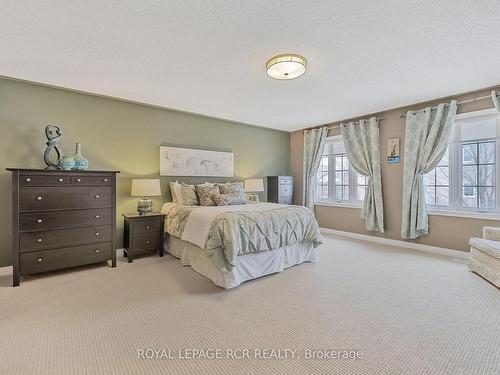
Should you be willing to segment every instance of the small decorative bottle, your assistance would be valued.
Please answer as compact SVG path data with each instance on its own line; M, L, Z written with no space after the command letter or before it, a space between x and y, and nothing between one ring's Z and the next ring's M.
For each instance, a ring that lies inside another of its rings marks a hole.
M74 157L74 161L75 163L74 169L79 170L84 170L88 169L89 165L89 163L87 159L82 156L81 151L81 145L80 143L76 143L76 152Z
M59 169L66 170L71 170L75 168L75 161L73 157L71 156L63 156L63 157L59 159L58 166Z

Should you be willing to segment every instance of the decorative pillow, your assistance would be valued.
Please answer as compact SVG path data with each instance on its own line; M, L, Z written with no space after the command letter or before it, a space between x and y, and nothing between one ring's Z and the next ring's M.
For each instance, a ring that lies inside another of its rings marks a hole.
M181 188L181 184L177 183L179 182L177 181L173 182L170 182L170 187L172 198L172 202L182 204Z
M245 195L242 182L226 182L228 183L220 184L219 186L221 195L222 194L226 194L235 196L242 200L245 200Z
M240 205L246 204L245 200L239 197L232 194L220 194L212 198L214 199L217 206Z
M196 205L198 205L198 198L196 192L195 186L184 183L180 183L181 200L183 205L191 206Z
M216 204L213 198L221 194L218 185L208 183L196 185L196 192L198 196L199 202L201 206L215 206Z

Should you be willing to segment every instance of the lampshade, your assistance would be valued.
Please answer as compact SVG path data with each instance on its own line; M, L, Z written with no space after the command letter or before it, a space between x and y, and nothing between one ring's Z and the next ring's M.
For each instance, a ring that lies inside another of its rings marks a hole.
M247 192L263 192L264 188L263 179L248 179L244 181L244 190Z
M272 78L282 80L288 80L292 79L297 78L305 73L307 64L307 60L303 56L295 54L281 54L273 57L267 61L266 66L267 74Z
M132 181L131 196L137 196L141 197L152 196L160 196L161 194L160 183L159 179L133 179Z

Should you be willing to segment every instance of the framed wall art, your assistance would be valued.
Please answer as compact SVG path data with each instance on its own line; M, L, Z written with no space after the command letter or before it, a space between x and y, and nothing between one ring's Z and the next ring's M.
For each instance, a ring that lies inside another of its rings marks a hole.
M387 140L387 162L392 164L393 163L399 163L400 161L400 138L392 138Z
M184 176L207 177L233 177L234 173L233 169L234 165L233 156L233 152L223 151L216 151L174 146L162 146L160 148L160 176Z

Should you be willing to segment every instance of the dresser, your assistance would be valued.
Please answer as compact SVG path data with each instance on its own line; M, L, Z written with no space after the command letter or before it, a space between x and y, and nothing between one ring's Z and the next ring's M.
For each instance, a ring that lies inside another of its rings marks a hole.
M116 229L116 177L117 171L71 171L7 168L12 172L13 216L12 252L13 256L13 286L19 285L21 275L33 274L111 260L111 267L116 267L115 235Z
M293 200L293 176L268 176L267 179L268 201L271 202L283 204L292 204Z

